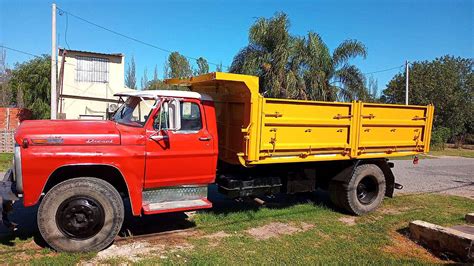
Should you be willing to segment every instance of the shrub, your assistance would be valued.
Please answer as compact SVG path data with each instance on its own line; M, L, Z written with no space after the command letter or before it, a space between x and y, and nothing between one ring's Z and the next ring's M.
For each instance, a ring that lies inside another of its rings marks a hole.
M431 148L434 150L444 150L446 144L451 135L451 132L449 128L445 127L438 127L434 129L433 130L431 138Z

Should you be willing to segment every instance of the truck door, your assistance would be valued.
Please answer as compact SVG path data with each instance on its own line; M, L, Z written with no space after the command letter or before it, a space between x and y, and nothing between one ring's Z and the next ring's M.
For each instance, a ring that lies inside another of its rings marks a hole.
M151 128L147 131L145 181L145 187L146 189L170 186L200 184L205 184L213 182L215 175L215 154L213 140L207 129L204 110L199 100L193 99L182 99L179 101L169 101L169 112L165 111L163 103L158 111ZM179 121L172 123L174 115L178 114ZM179 122L181 124L179 129L173 129ZM173 103L175 108L179 108L179 111L173 111ZM162 131L158 132L161 127Z

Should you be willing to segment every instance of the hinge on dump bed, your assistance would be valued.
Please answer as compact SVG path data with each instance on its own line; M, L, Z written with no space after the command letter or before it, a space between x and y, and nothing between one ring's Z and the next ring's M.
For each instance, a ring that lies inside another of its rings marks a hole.
M265 117L272 117L276 118L281 117L284 115L278 112L276 112L272 114L265 114Z
M245 128L242 128L241 131L242 133L246 133L244 137L245 148L245 152L244 156L246 156L248 157L249 144L250 134L250 129L252 125L252 123L248 123L250 124Z

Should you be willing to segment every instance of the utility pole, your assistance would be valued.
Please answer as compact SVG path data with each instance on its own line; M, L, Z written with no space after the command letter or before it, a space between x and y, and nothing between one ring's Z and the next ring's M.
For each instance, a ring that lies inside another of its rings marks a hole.
M405 105L408 105L409 101L408 102L409 94L409 62L410 61L406 60L406 86L405 101Z
M57 72L56 63L56 9L56 5L54 2L52 5L52 38L51 61L51 119L54 120L57 118L57 84L56 86L57 77L56 70Z

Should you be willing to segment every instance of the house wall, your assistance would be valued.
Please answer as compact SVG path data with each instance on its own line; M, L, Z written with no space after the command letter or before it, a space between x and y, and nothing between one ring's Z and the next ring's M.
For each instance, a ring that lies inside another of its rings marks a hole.
M92 119L105 119L107 107L112 103L117 102L117 97L112 96L116 93L131 90L124 86L124 62L125 58L121 56L106 55L85 53L73 51L67 51L64 67L64 71L63 88L58 106L58 113L63 113L59 118L68 119L84 119L88 117ZM84 82L76 80L76 72L78 65L78 56L84 56L108 59L108 82ZM60 73L63 58L60 52L58 59L58 73Z

